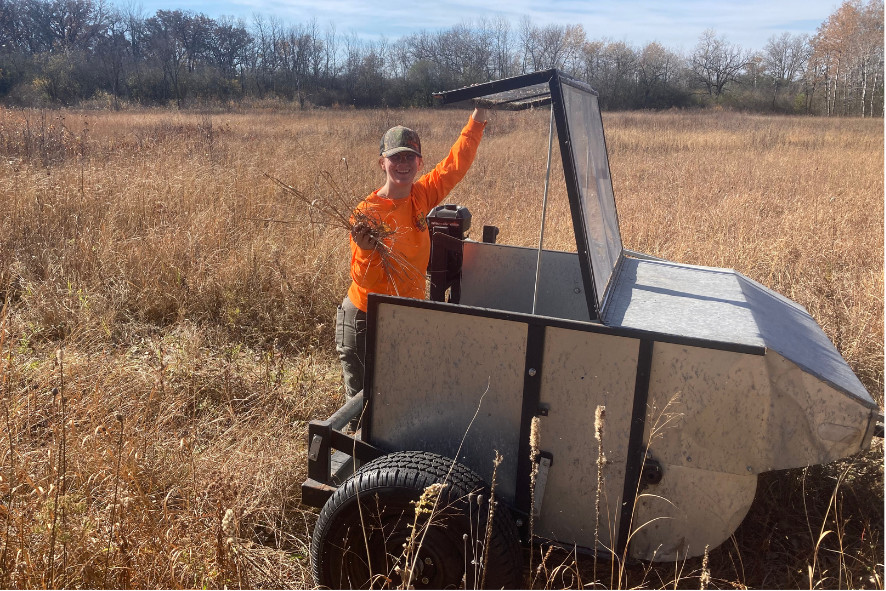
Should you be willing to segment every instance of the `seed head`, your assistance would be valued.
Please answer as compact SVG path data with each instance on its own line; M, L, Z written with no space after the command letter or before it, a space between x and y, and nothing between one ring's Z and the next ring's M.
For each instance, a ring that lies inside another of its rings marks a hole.
M530 434L530 447L534 456L537 452L540 446L540 418L536 416L531 419Z
M223 532L230 537L234 537L234 512L232 509L228 508L225 512L221 522L221 527Z
M601 405L596 407L595 416L595 437L598 441L602 440L605 415L605 405Z
M425 488L416 506L416 514L425 513L431 513L435 505L440 493L444 487L444 483L434 483Z

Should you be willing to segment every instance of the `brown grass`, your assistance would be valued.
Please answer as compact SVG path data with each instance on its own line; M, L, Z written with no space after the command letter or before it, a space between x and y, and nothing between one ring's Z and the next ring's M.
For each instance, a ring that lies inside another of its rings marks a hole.
M306 549L315 513L299 505L299 485L304 478L306 421L329 415L343 399L332 341L333 310L347 289L347 237L264 177L266 172L309 193L323 191L323 171L360 196L382 184L375 146L384 129L401 122L420 131L428 164L442 157L468 116L467 111L258 111L209 115L160 111L91 113L0 110L0 300L7 302L0 359L3 410L0 443L0 587L132 587L311 586ZM685 263L732 267L801 303L813 314L882 406L883 390L883 121L836 120L677 112L607 114L604 118L625 246ZM732 540L709 554L710 587L883 587L883 447L869 453L834 465L762 475L756 503ZM547 147L547 112L515 114L494 113L475 167L449 200L470 207L477 237L483 224L499 225L501 243L536 245ZM627 585L698 586L702 561L630 570ZM545 247L569 250L573 242L563 186L553 185ZM568 585L582 561L553 557L541 565L551 587Z

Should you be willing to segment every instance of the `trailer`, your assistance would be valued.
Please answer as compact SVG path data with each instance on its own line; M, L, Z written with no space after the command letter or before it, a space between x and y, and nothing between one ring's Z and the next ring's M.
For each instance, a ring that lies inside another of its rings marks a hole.
M831 462L867 449L874 435L882 437L882 411L806 309L734 270L674 263L623 248L597 94L585 84L554 69L438 94L442 103L469 101L489 108L518 110L551 106L551 143L557 137L576 242L576 253L496 244L493 229L486 227L482 243L459 236L467 216L455 205L433 214L432 301L373 295L369 296L365 389L327 420L309 423L308 478L302 486L302 502L321 509L310 550L316 584L336 588L399 585L427 588L520 586L521 546L531 539L610 557L668 561L696 556L726 540L742 522L754 498L759 473ZM361 425L355 434L346 428L356 417Z

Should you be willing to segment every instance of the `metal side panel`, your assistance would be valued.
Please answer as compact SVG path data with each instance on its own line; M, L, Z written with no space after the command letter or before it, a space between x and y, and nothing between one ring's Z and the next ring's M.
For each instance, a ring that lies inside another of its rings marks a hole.
M630 556L641 560L672 561L703 555L707 545L712 549L725 541L739 526L749 510L755 496L757 475L728 474L664 464L662 468L663 477L660 483L649 486L638 495L631 523Z
M618 535L629 440L640 341L636 339L549 327L546 334L541 389L541 403L549 408L547 417L540 417L540 449L553 455L553 463L548 474L544 503L535 527L536 535L565 543L591 548L595 545L598 443L595 438L595 413L598 405L605 405L604 432L604 484L600 501L599 541L602 548L615 548Z
M537 260L537 249L465 241L464 246L460 304L512 312L531 313ZM538 293L537 314L550 317L582 321L589 321L587 304L578 256L574 253L543 250L542 254Z
M474 470L487 481L491 480L496 449L505 457L496 474L496 492L508 503L514 502L521 413L528 324L476 315L465 315L405 305L382 303L377 307L373 381L370 402L370 442L381 449L431 451L454 459L464 437L458 461Z
M865 438L873 413L866 405L807 373L774 351L761 356L657 342L653 359L645 440L653 457L663 463L697 469L736 474L751 474L829 462L861 450L870 440Z
M766 357L772 391L771 404L773 411L764 436L772 445L771 470L827 463L856 453L870 446L871 427L879 412L870 408L866 401L850 396L829 382L825 382L775 351L769 351Z

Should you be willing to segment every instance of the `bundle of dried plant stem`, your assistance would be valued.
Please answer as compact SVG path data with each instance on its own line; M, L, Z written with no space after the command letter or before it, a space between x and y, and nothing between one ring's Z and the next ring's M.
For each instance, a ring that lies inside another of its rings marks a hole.
M360 201L356 196L343 190L328 171L321 171L320 176L321 182L318 186L326 185L321 195L313 199L303 191L267 173L263 173L287 194L294 197L322 216L333 226L347 231L352 235L367 229L374 243L374 250L378 258L378 262L391 285L395 294L399 295L398 284L411 282L424 277L424 273L413 265L394 248L398 232L368 210L359 207Z

